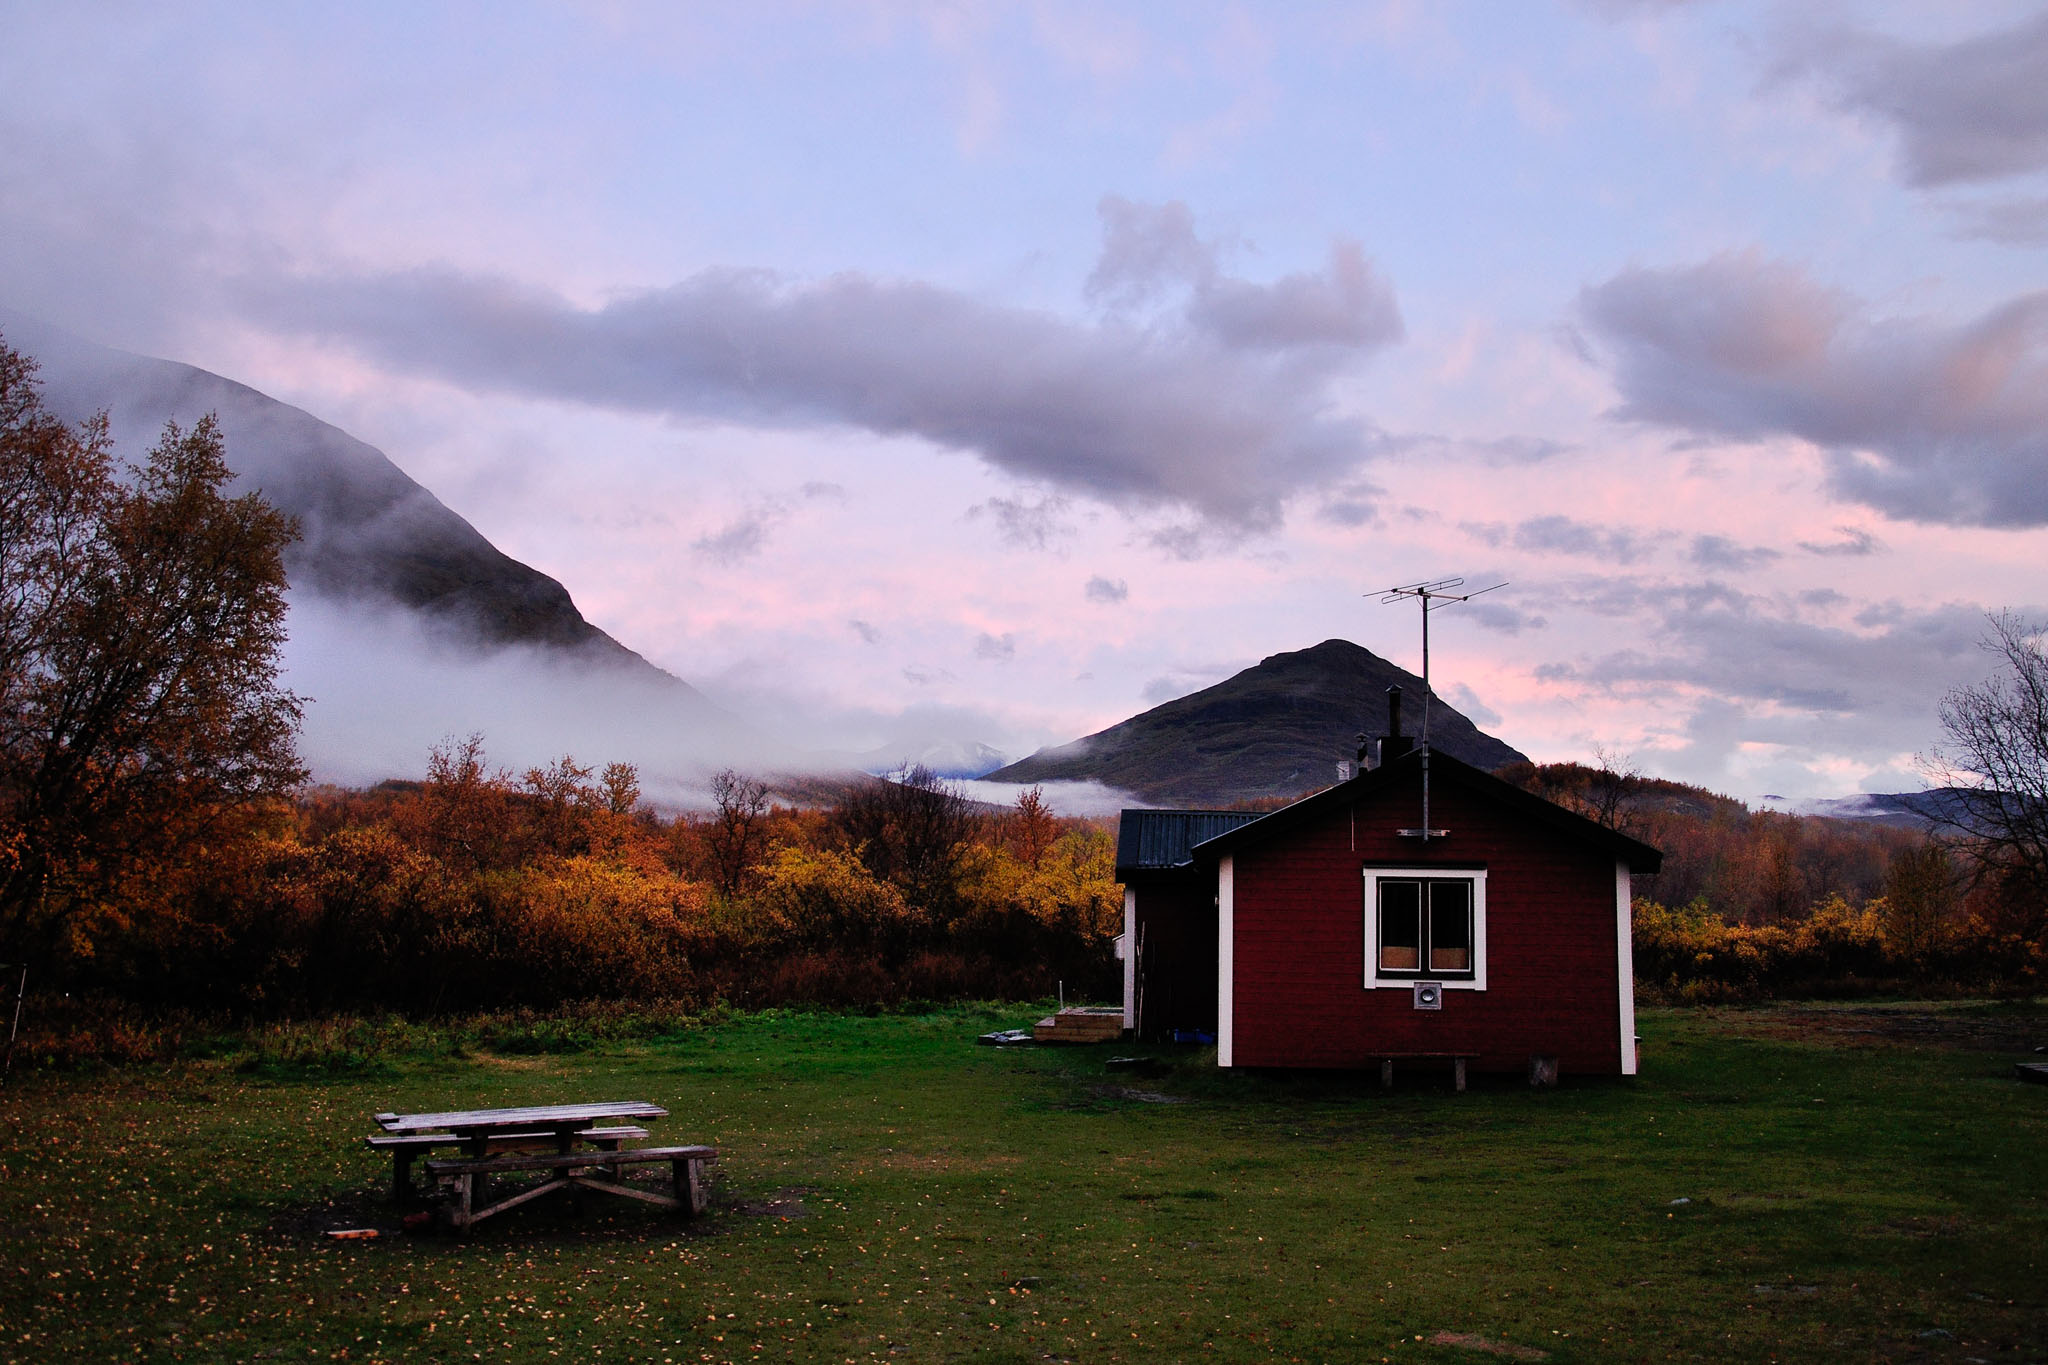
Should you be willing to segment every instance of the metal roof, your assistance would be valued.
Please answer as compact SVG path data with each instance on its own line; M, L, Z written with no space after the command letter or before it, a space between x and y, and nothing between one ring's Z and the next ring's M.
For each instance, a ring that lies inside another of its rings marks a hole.
M1258 813L1243 811L1126 809L1120 815L1116 865L1119 880L1134 872L1159 871L1192 865L1191 848L1200 843L1258 819Z
M1457 783L1569 836L1607 849L1628 862L1633 871L1649 874L1660 870L1662 851L1436 750L1429 754L1436 775L1444 781ZM1420 750L1407 752L1384 765L1256 819L1258 828L1248 828L1252 821L1237 820L1212 837L1198 850L1205 866L1237 848L1295 827L1336 802L1366 800L1422 771Z

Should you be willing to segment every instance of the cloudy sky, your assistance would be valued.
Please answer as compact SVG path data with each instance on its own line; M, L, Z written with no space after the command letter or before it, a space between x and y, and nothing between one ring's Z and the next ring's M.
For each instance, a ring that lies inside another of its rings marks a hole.
M1984 613L2048 605L2048 10L2041 6L1799 3L892 4L49 5L6 3L0 77L0 300L101 342L203 365L306 408L380 447L510 553L563 580L591 619L651 659L801 742L861 748L942 733L1021 753L1095 729L1277 653L1341 635L1415 668L1417 619L1373 590L1445 575L1509 586L1433 618L1437 686L1488 729L1546 760L1607 752L1738 795L1820 796L1915 786L1943 690L1984 674Z

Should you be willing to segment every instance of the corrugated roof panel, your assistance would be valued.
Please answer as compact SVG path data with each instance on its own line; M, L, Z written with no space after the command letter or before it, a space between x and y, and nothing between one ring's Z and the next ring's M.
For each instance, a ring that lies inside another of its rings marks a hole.
M1169 869L1190 863L1190 850L1196 845L1259 818L1255 812L1199 810L1130 810L1121 812L1117 856L1117 872Z

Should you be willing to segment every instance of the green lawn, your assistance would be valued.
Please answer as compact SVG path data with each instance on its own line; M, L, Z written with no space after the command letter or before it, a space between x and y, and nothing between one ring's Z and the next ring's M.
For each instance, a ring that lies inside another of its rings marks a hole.
M1185 1052L1151 1078L1104 1067L1133 1048L991 1049L971 1045L978 1031L1029 1022L1033 1011L747 1016L575 1052L447 1055L426 1044L380 1058L373 1041L280 1063L225 1043L180 1066L19 1077L0 1094L0 1360L834 1361L1389 1360L2040 1360L2048 1357L2048 1089L2013 1080L2014 1038L2048 1033L2048 1011L1977 1005L1922 1008L1920 1018L1999 1024L2007 1050L1825 1026L1827 1011L1645 1012L1643 1077L1537 1093L1503 1078L1454 1096L1445 1078L1411 1077L1389 1095L1361 1077L1220 1074ZM467 1243L413 1235L334 1243L328 1227L397 1224L382 1195L389 1169L358 1143L375 1111L642 1097L672 1110L655 1139L720 1146L712 1214L688 1225L626 1201L546 1201L487 1223Z

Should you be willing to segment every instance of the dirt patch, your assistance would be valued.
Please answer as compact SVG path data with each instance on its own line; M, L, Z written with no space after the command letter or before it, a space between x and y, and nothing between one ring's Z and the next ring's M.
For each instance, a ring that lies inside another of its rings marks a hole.
M1887 1006L1845 1007L1782 1006L1775 1009L1723 1016L1743 1032L1799 1041L1824 1041L1843 1046L1931 1046L1995 1054L2032 1054L2037 1047L2048 1046L2048 1014L2038 1011L1995 1013L1978 1008L1939 1009Z
M289 1242L327 1242L326 1233L335 1229L376 1228L383 1238L403 1235L401 1220L403 1213L386 1198L364 1192L348 1192L321 1199L295 1202L279 1207L267 1222L266 1230L272 1237Z
M1430 1344L1451 1347L1494 1355L1518 1361L1540 1361L1549 1359L1549 1353L1540 1349L1503 1342L1494 1341L1477 1334L1439 1330L1430 1340Z
M798 1220L808 1216L803 1196L812 1192L811 1187L786 1187L766 1193L757 1199L735 1201L730 1207L735 1212L746 1216L779 1218L785 1220Z
M1099 1085L1093 1088L1093 1094L1106 1099L1125 1100L1142 1103L1171 1105L1186 1103L1184 1098L1158 1092L1115 1085Z

